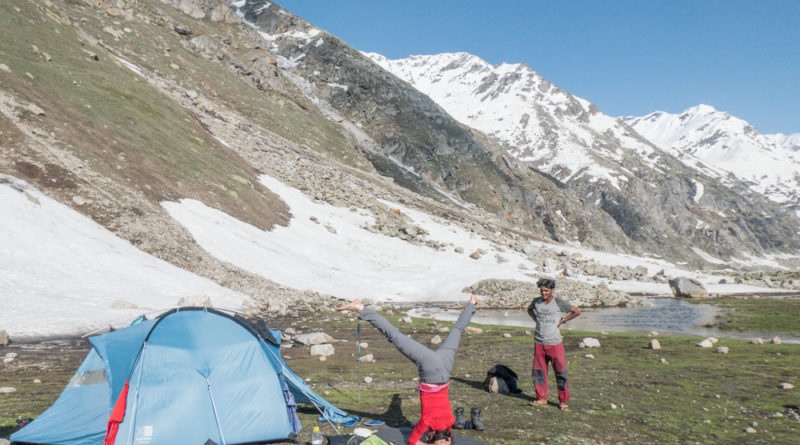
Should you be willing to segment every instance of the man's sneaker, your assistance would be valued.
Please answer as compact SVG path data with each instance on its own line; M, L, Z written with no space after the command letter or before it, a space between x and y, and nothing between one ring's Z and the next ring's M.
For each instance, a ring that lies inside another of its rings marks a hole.
M464 408L458 407L455 411L455 422L453 426L454 429L465 429L466 423Z
M481 415L481 409L474 407L471 410L471 422L474 429L480 431L484 431L485 427L482 422Z

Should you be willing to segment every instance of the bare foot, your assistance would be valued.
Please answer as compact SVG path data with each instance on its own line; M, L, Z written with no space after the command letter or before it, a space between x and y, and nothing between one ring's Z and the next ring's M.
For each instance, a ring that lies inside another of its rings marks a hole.
M568 411L569 409L567 403L563 402L561 402L559 406L561 411Z
M537 406L546 405L547 403L547 399L540 399L533 401L529 402L529 405L533 406Z
M474 294L472 294L470 298L469 303L476 305L478 301L477 296Z
M359 300L361 299L356 299L349 303L336 308L337 311L352 310L350 311L360 312L365 308L364 304Z

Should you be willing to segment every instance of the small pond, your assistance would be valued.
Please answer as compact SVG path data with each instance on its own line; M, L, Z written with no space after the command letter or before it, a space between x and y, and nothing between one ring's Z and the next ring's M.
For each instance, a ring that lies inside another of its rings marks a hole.
M667 296L640 296L641 304L627 307L597 308L581 308L581 316L563 325L561 329L568 329L601 332L628 332L649 333L654 330L661 334L669 334L722 337L729 338L747 338L761 337L766 340L772 337L772 333L756 332L722 331L704 326L715 322L715 316L723 311L712 304L693 303ZM477 323L527 327L534 328L535 324L523 310L515 311L479 310L472 320ZM446 321L455 321L461 311L454 309L442 309L430 307L418 307L408 312L410 316L423 317ZM783 342L800 343L800 338L781 336Z

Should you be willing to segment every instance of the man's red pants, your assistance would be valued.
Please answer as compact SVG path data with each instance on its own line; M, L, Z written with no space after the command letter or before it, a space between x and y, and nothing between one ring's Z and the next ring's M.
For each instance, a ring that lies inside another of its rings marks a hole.
M556 380L560 402L565 402L569 401L569 394L566 361L564 351L563 343L555 345L543 345L535 342L535 347L532 376L537 395L537 399L545 401L548 397L548 378L547 374L548 366L551 362L556 375Z

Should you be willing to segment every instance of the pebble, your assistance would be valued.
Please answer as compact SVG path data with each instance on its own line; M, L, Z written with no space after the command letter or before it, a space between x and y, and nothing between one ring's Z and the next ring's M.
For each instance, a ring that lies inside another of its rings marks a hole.
M37 378L38 379L34 379L33 382L35 384L41 384L42 382L41 380Z
M662 357L661 356L660 361L661 363L666 364L669 362L664 358Z
M772 338L771 342L774 344L781 344L782 342L781 338L777 336L776 336Z
M504 333L501 335L505 338L510 338L513 336L509 333Z
M750 433L754 433L758 432L752 427L747 427L746 429L745 427L745 432Z
M719 353L726 354L729 352L729 348L725 346L721 346L717 348L717 352Z
M779 387L782 389L793 389L794 387L794 385L790 383L786 382L784 382L779 385Z
M610 403L611 408L613 409L617 409L617 405L613 403Z
M365 378L364 376L364 382L370 384L368 383L372 383L373 379L370 376L366 376Z
M758 345L763 344L763 339L759 337L760 338L755 338L751 339L751 343L754 344Z
M431 344L437 345L443 342L440 336L439 335L435 335L430 341Z
M596 357L592 354L587 354L586 353L585 358L593 359Z
M708 339L704 339L704 340L696 345L704 348L709 348L713 346L713 342L712 341Z

